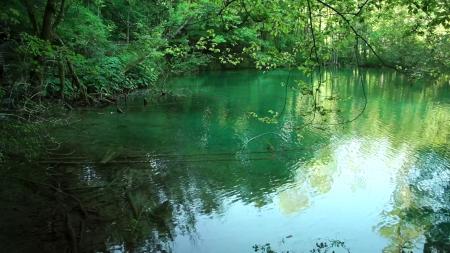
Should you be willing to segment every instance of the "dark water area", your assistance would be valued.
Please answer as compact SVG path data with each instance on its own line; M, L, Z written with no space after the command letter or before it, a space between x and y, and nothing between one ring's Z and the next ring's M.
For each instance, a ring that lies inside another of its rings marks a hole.
M384 70L368 70L360 72L350 69L324 71L321 85L300 73L278 70L269 72L245 71L215 72L176 78L166 85L172 92L155 96L141 92L120 103L121 113L114 107L99 109L81 109L70 112L71 124L49 130L60 145L34 163L19 162L7 170L8 176L2 179L0 193L0 252L227 252L366 252L450 252L450 92L448 83L438 84L412 81L397 73ZM320 91L316 101L321 108L313 112L314 99L309 93L317 87Z

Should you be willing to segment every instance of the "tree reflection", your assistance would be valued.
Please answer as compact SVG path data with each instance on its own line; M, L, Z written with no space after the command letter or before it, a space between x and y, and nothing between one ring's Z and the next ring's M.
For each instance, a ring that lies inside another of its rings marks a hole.
M393 205L392 210L388 211L383 214L384 218L383 222L378 229L380 234L390 239L392 243L386 248L386 252L413 251L416 243L421 240L424 240L424 252L449 252L450 244L450 165L444 151L438 152L428 149L421 149L416 161L412 164L412 168L404 175L407 180L400 184L394 194Z
M134 252L143 247L153 250L167 248L174 232L173 207L178 203L166 200L161 189L152 189L152 185L147 181L153 179L141 169L132 171L125 169L110 173L105 173L105 169L98 169L90 167L77 168L62 166L51 168L34 168L32 176L28 167L16 166L17 170L11 172L7 179L3 181L2 202L8 204L3 213L2 220L3 228L1 242L7 252L31 252L35 246L42 252L89 252L108 251L113 248L121 248L125 251ZM186 224L192 228L192 224Z
M31 174L29 164L14 165L14 169L3 181L2 189L0 193L4 209L1 218L4 230L0 241L8 252L29 252L38 244L45 252L85 252L111 251L128 252L170 252L172 241L176 235L195 234L196 217L201 214L208 215L222 212L224 196L238 194L243 201L261 206L267 203L267 193L273 191L285 182L289 174L270 171L274 165L283 161L255 162L261 170L255 174L239 168L217 168L208 163L199 165L188 163L180 159L162 160L151 155L139 157L138 163L132 161L115 164L130 158L123 154L118 154L106 161L102 158L87 158L88 154L71 154L71 157L83 156L83 160L77 159L71 161L54 158L48 167L34 167ZM273 183L268 188L265 180L269 180Z

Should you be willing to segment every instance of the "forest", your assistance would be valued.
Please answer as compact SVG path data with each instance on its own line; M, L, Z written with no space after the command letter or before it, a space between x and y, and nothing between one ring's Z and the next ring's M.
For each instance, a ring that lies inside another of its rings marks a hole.
M319 65L356 65L355 52L359 58L359 65L367 67L385 67L408 73L414 77L435 76L448 72L450 67L449 22L450 17L448 1L415 0L363 1L291 1L287 0L271 1L242 0L200 1L161 1L53 0L43 1L19 0L13 1L3 1L0 16L1 32L0 36L1 90L0 96L7 107L20 107L25 101L46 98L85 103L106 102L118 94L126 93L139 88L165 89L164 85L168 77L201 70L255 68L265 70L288 66L308 71Z
M0 0L0 248L6 252L176 252L258 252L262 253L327 252L448 253L450 249L450 3L446 0L54 0Z

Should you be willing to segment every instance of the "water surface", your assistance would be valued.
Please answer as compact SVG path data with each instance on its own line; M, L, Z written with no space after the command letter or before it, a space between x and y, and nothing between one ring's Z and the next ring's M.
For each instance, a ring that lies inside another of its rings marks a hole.
M92 209L85 220L71 227L85 236L79 240L78 249L117 252L133 251L138 252L263 252L269 247L277 252L308 252L319 249L340 252L428 252L450 252L450 157L449 150L450 96L448 83L416 82L394 72L378 70L357 71L349 70L326 70L321 77L322 83L318 88L318 75L312 79L299 73L280 70L265 73L254 71L214 72L175 78L167 86L172 91L150 96L145 93L131 96L119 105L125 113L118 113L115 107L95 110L78 110L71 115L71 124L52 131L62 145L39 163L58 172L39 176L52 185L63 185L66 206L62 220L83 220L80 209ZM58 237L54 242L45 242L46 247L53 249L58 245L67 245L71 240ZM314 111L314 99L310 94L312 87L320 89ZM51 200L44 200L33 209L50 211L40 206ZM48 224L53 218L49 215L40 215Z

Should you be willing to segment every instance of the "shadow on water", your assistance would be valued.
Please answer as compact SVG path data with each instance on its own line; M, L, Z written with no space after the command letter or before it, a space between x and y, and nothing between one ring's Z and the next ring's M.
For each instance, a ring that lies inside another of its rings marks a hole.
M327 83L321 87L322 104L327 110L310 120L307 111L312 101L292 87L286 99L286 111L276 124L267 124L247 115L249 111L263 116L269 110L277 110L283 106L284 90L280 85L287 73L282 71L265 74L234 72L176 79L173 85L183 97L169 95L144 105L141 97L131 97L123 114L113 113L114 108L74 111L76 122L63 129L54 129L54 136L62 143L60 148L42 156L35 162L11 162L2 168L0 196L0 244L2 252L196 252L201 245L211 242L212 246L206 246L197 252L226 252L227 246L234 252L356 252L374 239L380 240L372 246L387 252L417 252L419 244L422 252L450 252L450 156L448 149L448 88L444 86L431 87L405 86L403 77L390 72L367 71L368 108L359 120L344 126L329 124L356 115L362 104L361 90L355 83L355 73L349 70L336 73L325 72ZM318 223L283 238L281 242L273 242L291 227L286 223L302 224L315 217L319 220L338 214L360 209L368 213L379 212L367 225L374 231L369 239L359 238L352 219L344 220L345 225L358 240L348 239L347 235L328 237L321 234L340 225L333 220ZM219 228L229 229L225 235L204 227L217 220ZM348 203L361 190L364 202ZM278 134L253 139L256 135L272 130ZM236 224L249 233L239 235L234 231ZM316 209L324 200L326 212ZM293 80L308 80L296 73ZM259 226L259 231L247 230L250 226ZM307 128L301 127L304 122L314 122ZM215 244L213 234L223 242ZM378 209L367 210L375 202ZM373 186L377 186L368 193L364 190ZM238 248L231 248L235 240ZM246 243L237 244L240 238ZM228 224L229 219L238 222ZM337 238L321 240L316 238Z

